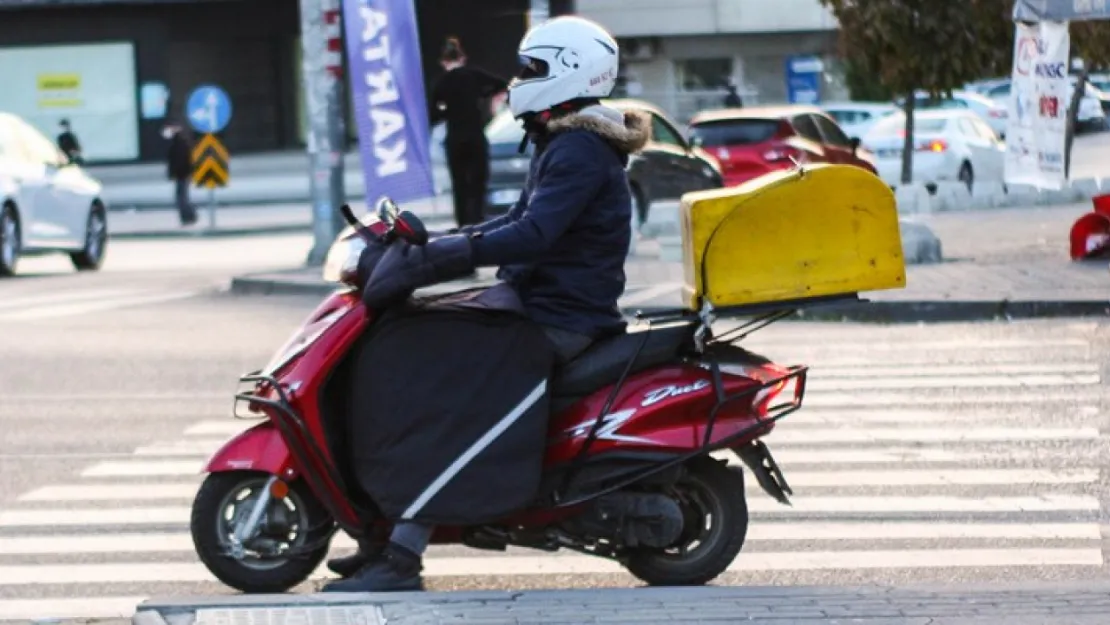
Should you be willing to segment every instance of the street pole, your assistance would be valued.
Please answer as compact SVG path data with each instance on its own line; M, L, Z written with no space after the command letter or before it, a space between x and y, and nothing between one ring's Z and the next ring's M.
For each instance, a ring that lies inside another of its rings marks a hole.
M342 28L339 0L300 0L304 95L308 120L307 149L310 165L310 193L313 215L314 243L306 262L309 266L322 265L328 250L342 226L337 209L345 202L343 164L346 142L343 115L342 49L339 41Z
M528 16L528 21L527 28L531 28L541 23L549 18L550 12L550 4L549 0L530 0L530 8Z

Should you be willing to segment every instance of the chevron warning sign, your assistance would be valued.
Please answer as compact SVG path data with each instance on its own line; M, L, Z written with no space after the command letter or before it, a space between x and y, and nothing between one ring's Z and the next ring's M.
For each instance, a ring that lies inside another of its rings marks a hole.
M229 163L229 153L216 136L212 134L204 134L194 147L192 153L192 158L194 169L193 178L195 186L209 188L226 187L230 178Z

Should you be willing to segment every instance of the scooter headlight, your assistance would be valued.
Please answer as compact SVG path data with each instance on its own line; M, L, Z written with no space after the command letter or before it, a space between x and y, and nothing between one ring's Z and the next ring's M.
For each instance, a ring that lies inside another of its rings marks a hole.
M355 285L359 259L366 246L365 240L353 234L334 242L328 253L323 270L323 279L328 282Z

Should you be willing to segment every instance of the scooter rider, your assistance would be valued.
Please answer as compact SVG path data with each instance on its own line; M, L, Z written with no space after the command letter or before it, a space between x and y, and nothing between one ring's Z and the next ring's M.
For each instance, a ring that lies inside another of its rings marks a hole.
M625 288L624 264L631 240L632 201L626 168L630 154L639 151L650 138L651 122L643 113L617 111L598 102L611 94L617 80L619 55L617 42L604 28L579 16L556 17L528 31L517 50L524 68L509 86L509 106L514 116L523 122L528 138L536 145L526 186L515 206L504 216L436 238L423 247L396 243L380 258L362 294L369 308L381 308L419 287L468 275L478 266L501 266L497 276L519 299L529 317L543 327L561 364L571 360L599 338L623 330L624 322L617 303ZM395 525L388 544L377 554L364 545L356 555L329 561L328 567L345 578L324 586L324 592L367 592L422 589L422 555L432 535L433 527L404 521Z

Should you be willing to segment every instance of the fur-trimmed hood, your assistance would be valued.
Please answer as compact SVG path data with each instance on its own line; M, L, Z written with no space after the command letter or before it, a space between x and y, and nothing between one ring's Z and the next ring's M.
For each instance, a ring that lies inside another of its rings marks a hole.
M588 130L600 136L619 150L627 154L638 152L650 141L652 128L650 117L643 112L631 110L623 112L601 105L591 105L575 113L551 120L547 125L547 131L552 134L578 129Z

